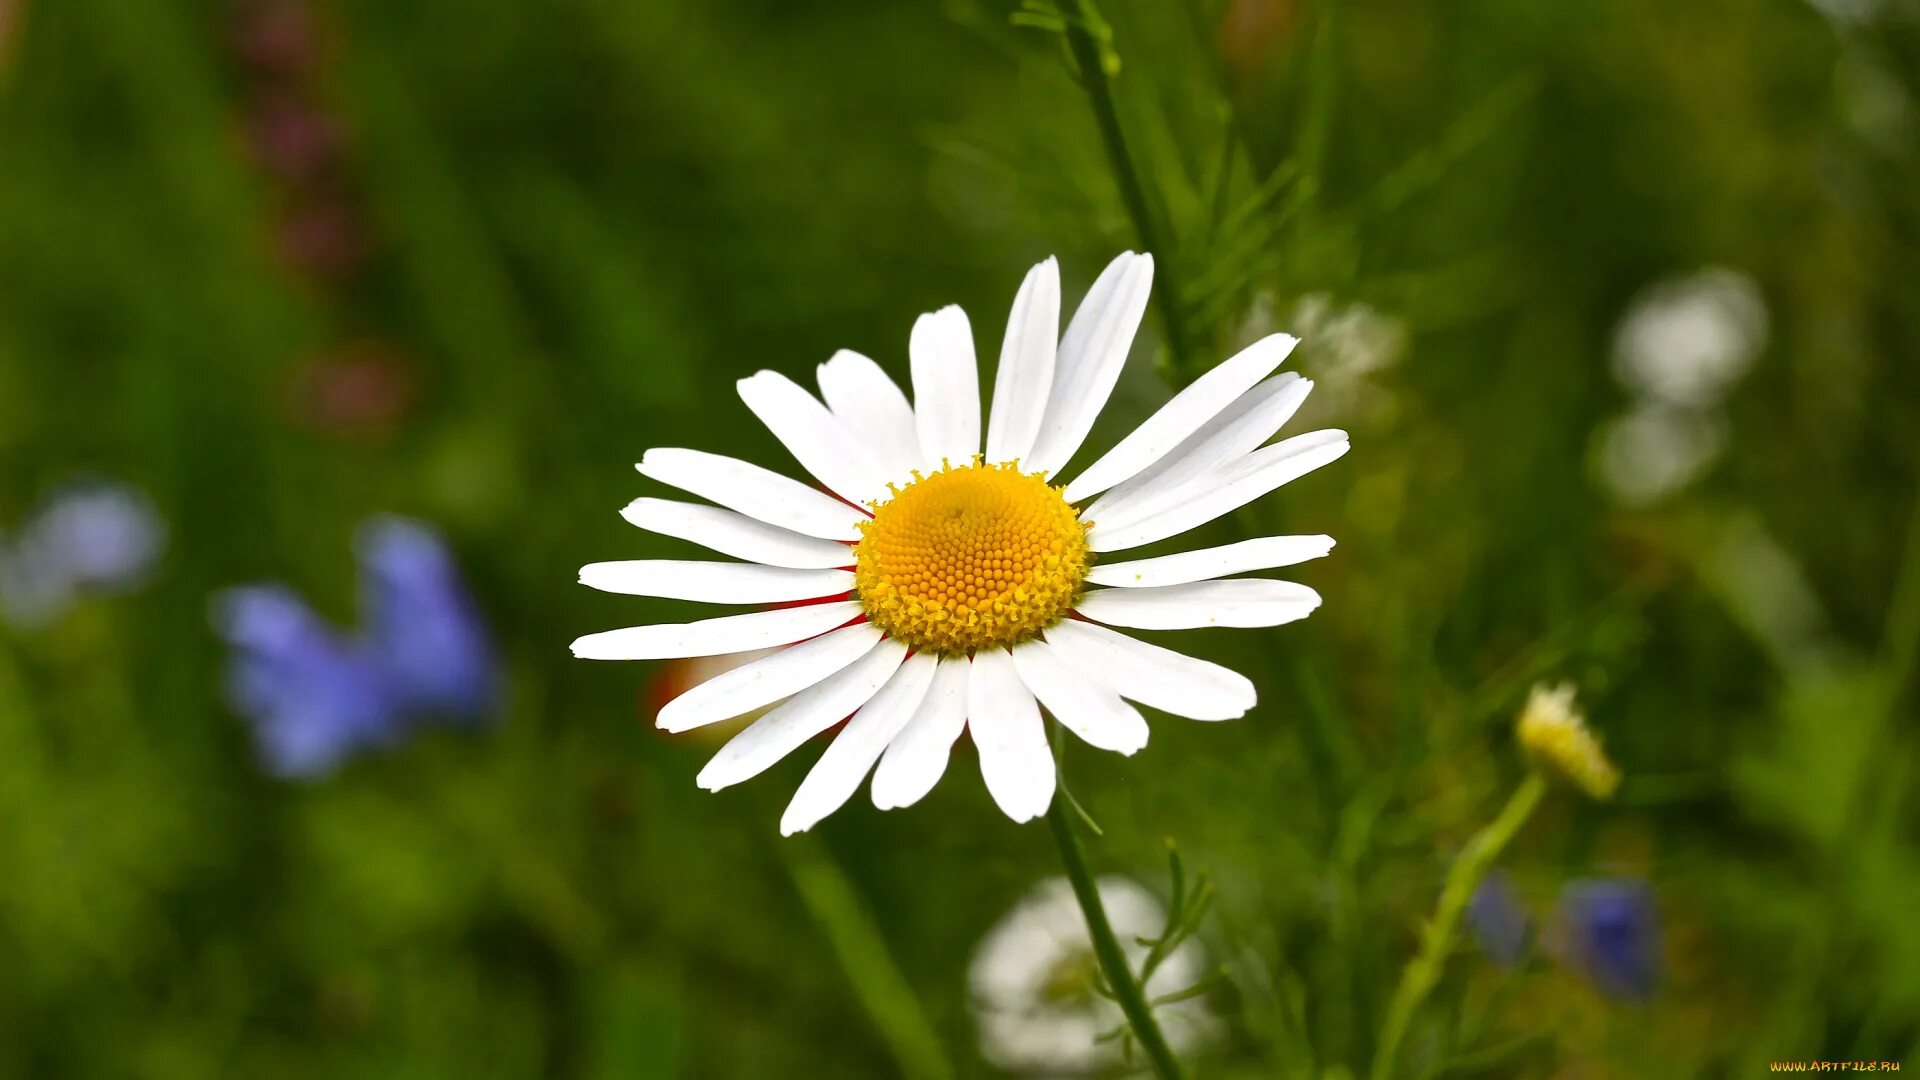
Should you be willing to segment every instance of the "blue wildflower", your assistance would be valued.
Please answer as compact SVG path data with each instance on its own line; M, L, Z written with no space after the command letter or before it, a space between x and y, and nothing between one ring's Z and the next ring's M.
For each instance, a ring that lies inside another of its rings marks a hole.
M369 649L347 639L313 612L304 601L284 586L262 585L230 589L216 600L215 624L234 649L228 673L228 691L236 709L253 720L258 750L269 773L289 779L325 776L355 752L393 742L401 733L402 712L395 682Z
M1501 871L1494 871L1483 880L1471 898L1465 918L1481 949L1497 964L1507 968L1518 964L1525 954L1531 935L1530 918L1510 880Z
M1619 999L1640 1000L1651 997L1660 976L1660 931L1654 891L1645 882L1619 879L1593 879L1570 883L1561 891L1558 912L1566 933L1569 957L1601 991Z
M305 779L324 777L353 755L396 742L429 716L478 723L490 716L498 690L493 651L477 610L446 547L429 527L398 518L381 518L367 524L359 536L365 628L350 637L322 619L297 594L281 585L246 586L225 591L214 603L214 626L233 648L227 687L235 708L252 721L259 753L267 770L277 776Z
M370 646L388 666L408 707L470 722L484 720L497 696L496 665L491 644L472 598L466 590L452 555L435 533L420 523L386 516L363 525L357 540L362 576L364 634Z

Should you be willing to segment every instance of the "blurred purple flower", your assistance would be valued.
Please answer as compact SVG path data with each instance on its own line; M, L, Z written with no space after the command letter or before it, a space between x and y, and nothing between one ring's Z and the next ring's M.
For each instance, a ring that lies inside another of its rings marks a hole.
M228 673L228 691L236 708L253 720L258 750L269 773L286 778L312 778L326 775L355 752L393 742L403 732L403 714L394 680L368 647L348 640L321 619L292 591L278 584L232 588L215 600L215 624L234 649Z
M1511 967L1519 963L1525 954L1531 934L1530 918L1508 877L1500 871L1494 871L1483 880L1470 900L1466 915L1468 925L1481 948L1493 962L1504 967Z
M263 765L274 775L302 779L322 778L356 753L393 743L428 719L452 719L474 727L490 718L499 690L494 654L479 613L440 537L426 525L397 518L377 518L363 527L358 538L365 625L358 635L347 636L325 622L296 594L281 584L232 588L215 599L214 626L233 648L227 687L235 707L252 721Z
M364 638L392 672L409 707L468 721L483 720L496 697L497 685L495 658L478 612L448 549L431 529L414 521L392 517L375 519L362 528L356 542L362 570Z
M1652 995L1659 979L1661 939L1656 900L1652 889L1642 881L1615 879L1591 879L1568 884L1561 893L1557 912L1565 933L1569 961L1580 968L1599 989L1615 998L1642 1001Z
M150 501L137 489L119 483L89 482L66 487L47 501L8 543L0 543L0 614L17 626L33 626L58 618L83 592L125 593L143 582L165 547L167 529Z

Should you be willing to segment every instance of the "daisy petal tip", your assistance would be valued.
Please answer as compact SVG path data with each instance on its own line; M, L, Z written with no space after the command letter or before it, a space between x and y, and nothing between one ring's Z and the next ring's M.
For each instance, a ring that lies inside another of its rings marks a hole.
M569 647L574 658L589 660L614 660L621 659L611 647L611 638L617 631L584 635L574 640Z
M655 727L660 731L671 734L681 734L702 725L697 717L689 718L683 715L686 710L678 710L673 707L674 703L670 702L661 708L655 718ZM687 722L691 718L695 722Z

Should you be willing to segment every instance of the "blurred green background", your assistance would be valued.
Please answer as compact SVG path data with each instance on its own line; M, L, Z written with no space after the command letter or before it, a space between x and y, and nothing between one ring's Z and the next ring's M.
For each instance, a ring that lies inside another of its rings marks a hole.
M615 514L648 488L629 466L650 445L689 445L787 466L730 385L763 366L805 378L838 347L866 351L904 381L906 333L917 313L960 301L990 357L1020 275L1057 252L1071 302L1116 251L1151 247L1161 271L1146 331L1093 443L1100 446L1255 334L1290 329L1308 340L1290 363L1320 385L1295 429L1347 427L1354 453L1206 534L1332 533L1341 546L1294 574L1328 599L1310 621L1270 631L1189 631L1162 640L1250 673L1262 705L1232 725L1155 719L1152 745L1130 761L1073 748L1066 775L1103 828L1090 858L1164 894L1167 840L1220 891L1200 940L1228 975L1207 998L1222 1031L1192 1058L1196 1076L1365 1076L1385 1004L1453 856L1522 775L1509 724L1533 681L1570 679L1628 779L1611 805L1556 792L1503 862L1537 912L1567 880L1609 875L1650 881L1663 925L1660 984L1647 1002L1614 1001L1545 955L1508 971L1463 948L1413 1030L1408 1076L1749 1076L1776 1059L1920 1059L1920 887L1911 678L1920 637L1920 141L1920 13L1904 0L1111 0L1103 5L1111 89L1141 198L1132 200L1053 15L1003 4L438 0L0 0L0 532L76 476L120 477L152 497L171 539L148 586L0 632L0 1074L11 1076L809 1076L986 1075L966 979L974 944L1056 864L1044 827L1011 825L987 799L968 748L920 806L880 815L860 796L808 836L782 841L775 822L814 751L717 796L692 782L714 742L651 730L658 666L572 661L572 637L691 610L576 587L581 563L685 552ZM433 732L311 784L269 779L224 697L207 598L225 584L281 578L342 624L354 621L353 529L377 511L433 521L455 546L502 651L511 705L487 733ZM1677 403L1648 392L1622 325L1652 297L1694 295L1703 269L1745 299L1735 372Z

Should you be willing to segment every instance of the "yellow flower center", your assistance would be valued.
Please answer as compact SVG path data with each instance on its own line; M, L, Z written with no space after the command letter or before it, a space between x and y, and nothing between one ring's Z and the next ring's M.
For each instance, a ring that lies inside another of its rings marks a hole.
M950 655L1012 645L1032 638L1065 614L1075 601L1091 562L1083 524L1057 488L1048 486L1040 473L1022 474L1015 463L984 465L978 457L958 469L950 464L893 490L891 500L874 504L874 517L860 526L863 535L856 547L856 592L870 619L887 633L918 650Z

